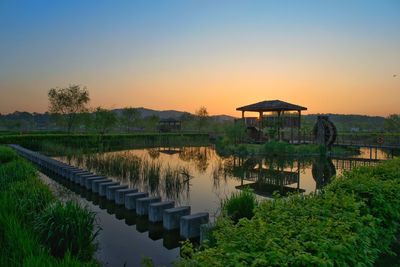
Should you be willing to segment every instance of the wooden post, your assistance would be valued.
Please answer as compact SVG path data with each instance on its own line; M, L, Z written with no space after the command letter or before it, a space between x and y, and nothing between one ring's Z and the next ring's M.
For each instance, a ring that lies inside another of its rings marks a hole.
M263 126L263 113L261 110L259 113L259 142L261 139L262 132Z
M278 111L278 141L281 141L280 126L281 128L280 123L280 119L281 111Z
M301 110L298 110L298 121L299 119L298 126L298 144L300 144L301 136L300 137L301 133L301 128L300 130L301 126Z

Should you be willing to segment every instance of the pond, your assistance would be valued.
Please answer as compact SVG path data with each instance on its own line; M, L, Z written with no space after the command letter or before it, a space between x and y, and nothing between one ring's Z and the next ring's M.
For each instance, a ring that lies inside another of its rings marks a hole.
M275 192L285 195L292 192L300 192L306 194L319 190L329 183L332 177L357 166L376 165L380 160L388 157L384 151L377 151L378 160L369 160L369 150L361 149L360 155L352 158L304 158L300 159L284 158L254 158L222 157L218 155L213 147L209 146L201 147L164 147L145 149L133 149L102 153L82 154L71 157L58 158L73 165L91 170L96 173L106 175L113 179L154 196L161 196L163 200L174 200L176 206L190 205L192 213L208 211L212 222L219 213L221 202L234 192L238 192L246 187L251 187L260 199L271 198ZM78 186L64 181L65 186L77 195L81 196L92 211L96 212L102 230L98 239L100 247L97 258L110 266L138 266L143 257L151 257L156 265L169 265L179 257L179 232L164 232L161 224L153 224L129 211L85 190Z

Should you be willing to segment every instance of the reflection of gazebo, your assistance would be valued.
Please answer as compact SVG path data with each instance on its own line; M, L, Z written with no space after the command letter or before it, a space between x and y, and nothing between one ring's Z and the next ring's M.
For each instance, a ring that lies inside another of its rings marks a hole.
M247 187L253 189L255 194L272 198L273 192L278 192L282 195L286 195L290 193L298 192L302 193L306 191L300 188L300 166L298 161L297 164L297 168L289 170L291 171L286 170L282 167L274 168L263 166L262 161L250 160L242 161L241 165L239 159L239 166L234 166L233 169L233 173L241 173L241 185L234 187L237 189L241 190ZM252 182L245 184L244 181ZM294 184L297 187L293 187Z
M269 101L264 101L249 105L240 107L235 110L242 111L242 120L247 128L254 129L258 132L258 139L262 139L262 130L266 127L277 127L278 134L278 138L281 139L281 135L280 132L281 128L291 128L291 140L293 143L293 129L297 127L298 133L298 140L300 140L301 112L302 110L306 110L308 108L278 100L271 100ZM245 117L245 112L258 112L259 114L258 118L256 117ZM268 115L264 117L264 113L271 113Z

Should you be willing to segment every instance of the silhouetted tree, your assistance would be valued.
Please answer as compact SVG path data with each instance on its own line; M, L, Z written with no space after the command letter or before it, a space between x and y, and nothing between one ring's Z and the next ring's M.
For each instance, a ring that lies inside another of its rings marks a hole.
M137 126L141 115L139 110L137 108L129 107L128 108L124 108L121 115L120 122L123 127L126 127L126 131L129 132L135 126Z
M197 110L196 110L195 114L197 118L197 122L198 130L201 131L206 125L207 124L209 115L207 110L206 107L202 106Z
M48 95L49 100L50 104L49 107L49 111L54 114L60 114L62 118L66 121L66 127L68 132L72 132L71 131L76 121L77 114L87 111L87 105L90 100L88 91L86 87L82 87L78 85L70 85L69 87L63 88L53 88L49 90Z
M107 132L108 132L114 127L117 122L117 118L114 112L111 111L100 107L97 107L93 115L93 126L97 133L103 135Z

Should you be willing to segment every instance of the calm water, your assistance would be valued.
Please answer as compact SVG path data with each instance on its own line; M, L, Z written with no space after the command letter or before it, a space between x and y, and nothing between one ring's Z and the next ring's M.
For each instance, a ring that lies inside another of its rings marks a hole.
M298 160L294 159L274 159L256 158L242 159L234 157L220 157L212 147L185 147L181 148L165 148L137 149L103 153L95 155L104 159L127 158L135 158L157 167L158 176L152 180L136 177L132 178L128 171L120 175L107 175L112 178L130 186L154 195L162 196L163 200L175 200L176 206L190 205L192 213L208 211L212 221L219 212L220 203L233 192L237 192L247 186L251 187L260 199L272 197L273 192L278 191L282 194L286 194L290 192L301 192L306 194L320 189L331 181L331 177L357 166L374 165L378 161L369 161L370 153L369 149L362 149L361 154L351 159L335 158L327 159L315 158ZM64 186L82 198L83 203L96 213L102 230L98 238L100 248L97 254L98 259L108 266L138 266L143 257L151 257L156 265L169 265L179 257L179 234L175 232L164 232L161 224L151 224L145 219L137 216L132 212L117 206L112 203L73 184L64 182ZM168 170L176 170L180 180L179 185L169 186L165 176ZM77 158L63 160L85 168L87 163L87 156L81 155ZM378 159L387 159L386 153L378 150L377 155Z

